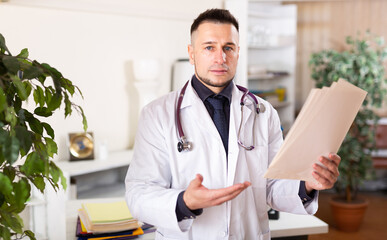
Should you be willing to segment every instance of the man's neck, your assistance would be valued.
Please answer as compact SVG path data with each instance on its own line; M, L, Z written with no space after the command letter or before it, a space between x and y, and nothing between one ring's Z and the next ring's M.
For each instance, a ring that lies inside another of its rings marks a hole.
M222 92L223 89L228 86L228 84L224 86L220 87L213 86L206 83L199 77L195 74L196 78L205 86L209 89L215 94L217 95L218 94L221 92Z

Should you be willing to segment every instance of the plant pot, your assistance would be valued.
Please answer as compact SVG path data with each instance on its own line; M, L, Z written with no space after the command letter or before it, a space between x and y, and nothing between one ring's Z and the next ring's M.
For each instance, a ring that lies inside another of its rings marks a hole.
M357 199L350 203L346 202L344 198L334 197L330 201L333 217L337 228L342 231L349 232L354 232L358 231L360 227L363 220L366 209L368 205L368 200L364 199Z

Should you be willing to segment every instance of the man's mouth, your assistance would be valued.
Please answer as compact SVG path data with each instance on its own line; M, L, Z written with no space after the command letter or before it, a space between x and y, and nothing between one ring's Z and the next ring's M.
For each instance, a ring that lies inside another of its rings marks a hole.
M211 68L210 67L209 71L214 74L219 75L221 75L227 73L228 69L228 67L222 66L215 66Z
M212 71L210 72L219 73L224 73L228 71L225 69L213 69L209 71Z

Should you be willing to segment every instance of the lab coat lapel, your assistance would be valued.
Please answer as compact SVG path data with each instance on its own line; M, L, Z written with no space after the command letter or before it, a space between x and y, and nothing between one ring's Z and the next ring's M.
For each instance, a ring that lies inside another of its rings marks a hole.
M193 113L192 116L195 120L195 124L196 123L194 128L199 128L203 131L210 134L219 141L222 142L221 138L217 130L215 125L212 120L207 110L202 101L194 90L192 86L190 81L188 84L185 95L183 99L183 101L181 105L181 109L187 108Z
M227 185L230 186L234 184L234 181L237 163L239 155L239 151L247 151L239 146L237 140L238 142L238 130L240 125L241 119L241 108L240 101L243 94L244 93L237 88L233 81L234 86L232 94L232 102L230 108L230 120L229 139L229 143L228 166L228 170ZM243 115L242 130L246 125L246 123L252 113L251 109L252 105L251 101L245 101L245 106L243 110Z

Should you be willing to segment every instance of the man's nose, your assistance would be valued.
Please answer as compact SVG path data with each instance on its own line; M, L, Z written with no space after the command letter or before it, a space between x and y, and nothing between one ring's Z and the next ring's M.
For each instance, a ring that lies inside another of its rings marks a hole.
M215 59L216 57L215 61L216 59L216 63L221 64L225 63L226 61L226 54L223 49L221 49L217 51L216 54Z

